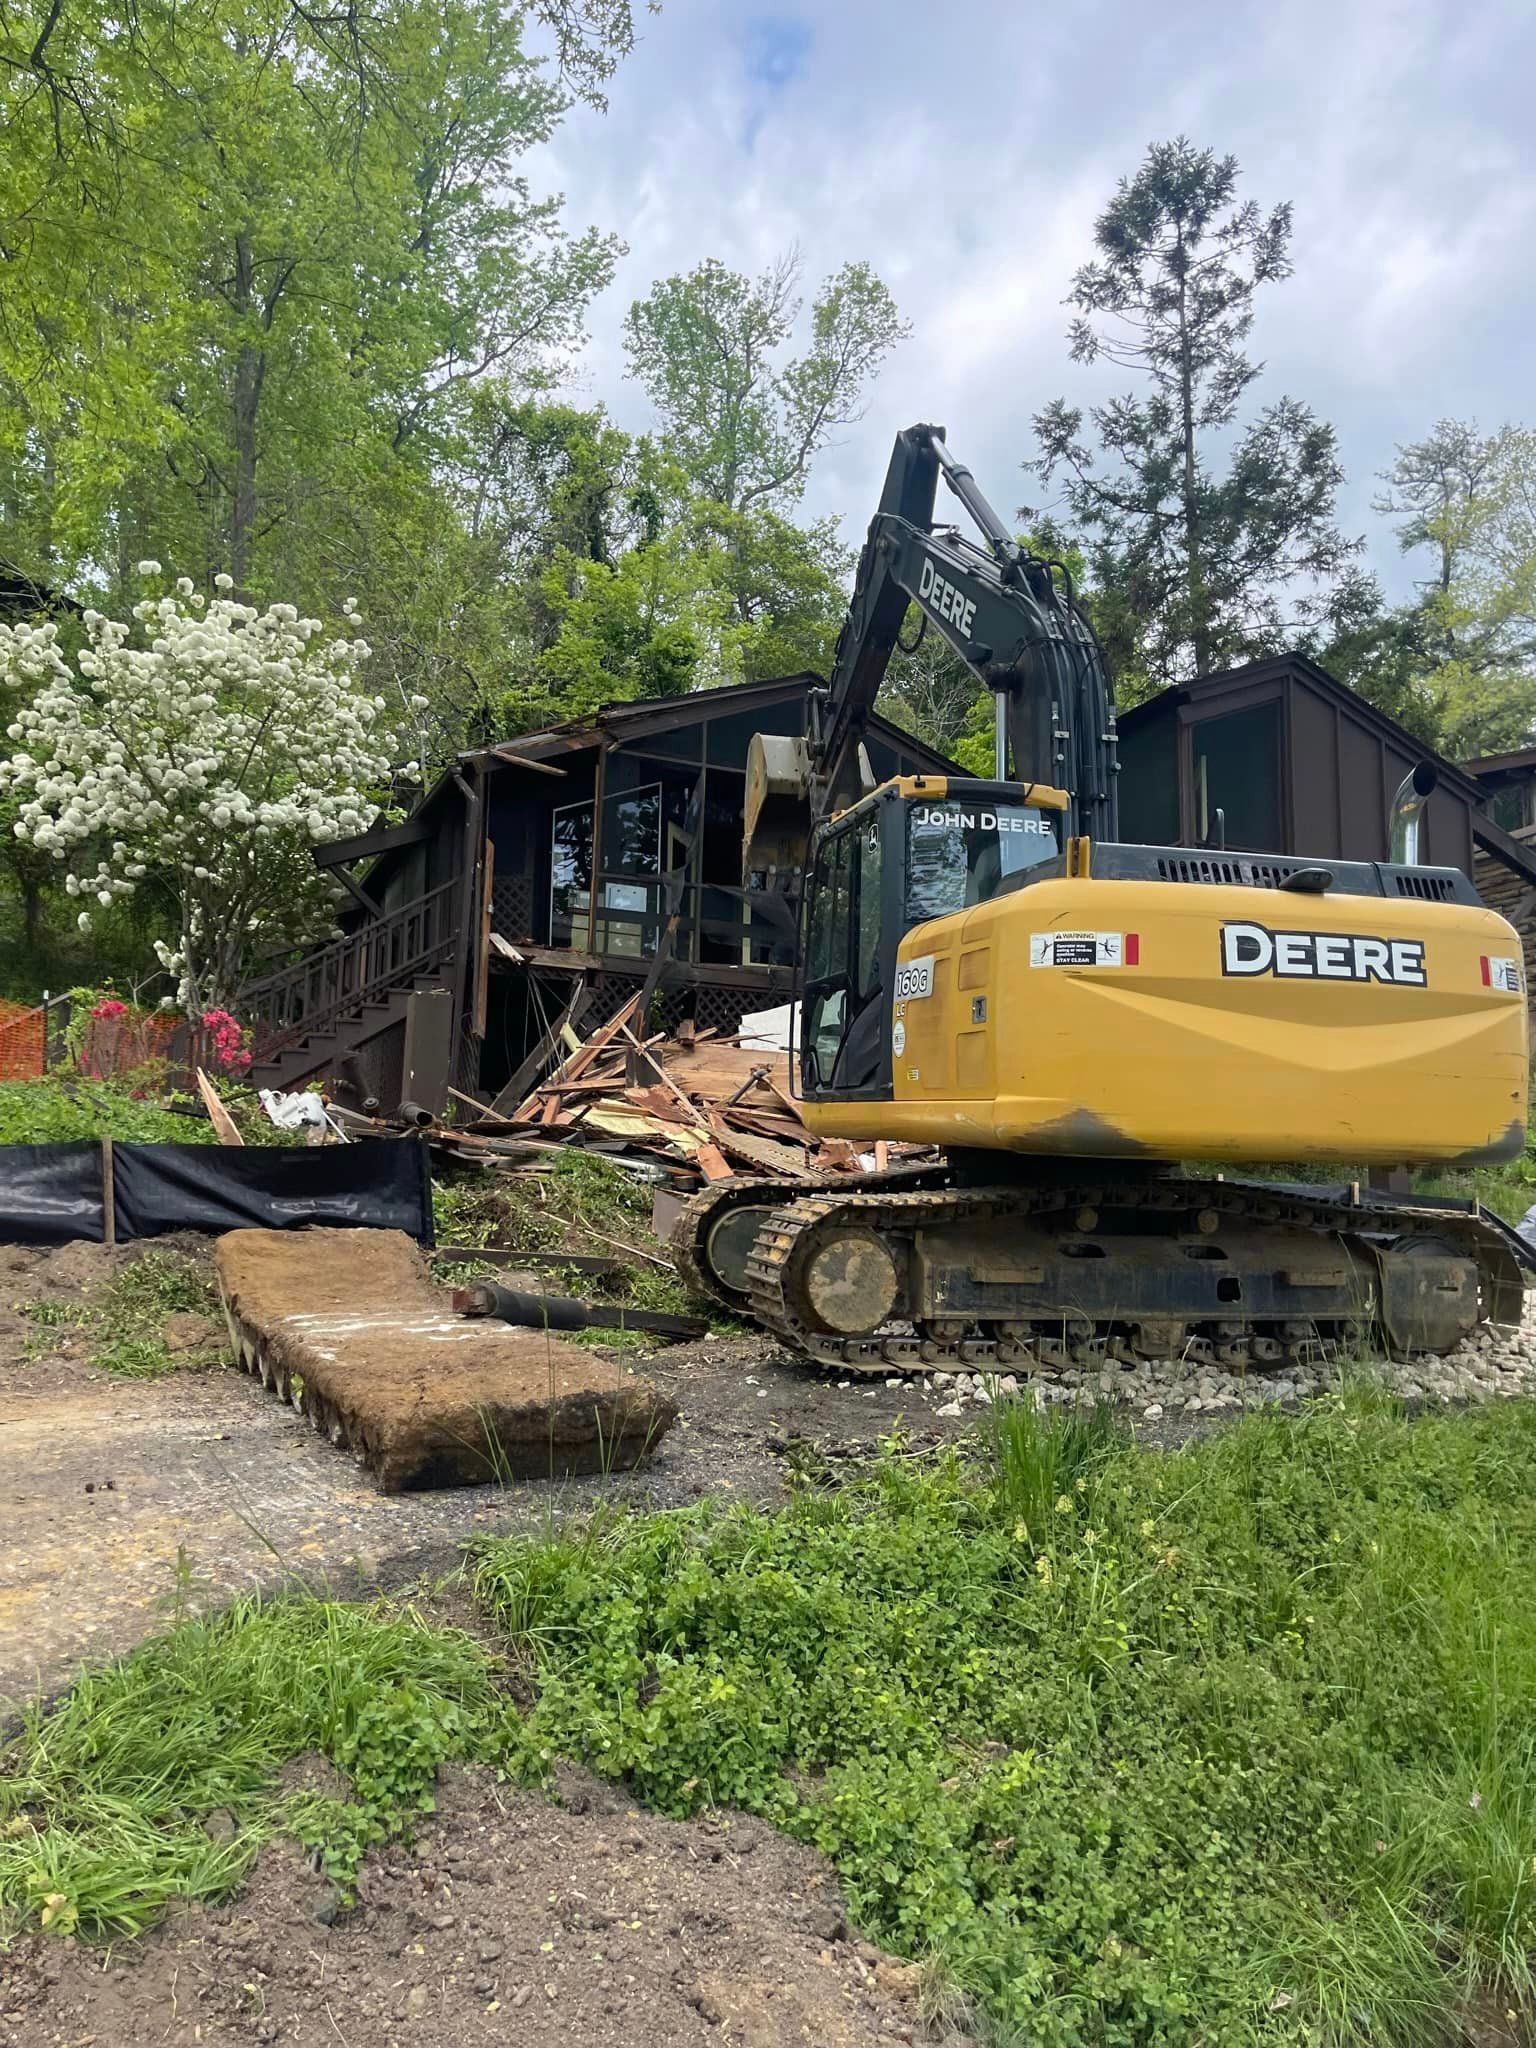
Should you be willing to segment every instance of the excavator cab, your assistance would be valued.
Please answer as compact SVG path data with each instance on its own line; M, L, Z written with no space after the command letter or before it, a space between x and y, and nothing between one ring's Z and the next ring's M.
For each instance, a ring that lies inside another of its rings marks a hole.
M897 964L898 945L916 926L972 908L1011 888L1035 866L1062 855L1067 802L1064 792L1009 782L957 781L928 775L891 780L817 829L812 839L799 954L802 965L801 1084L807 1099L828 1101L889 1100L892 1088L892 1010L895 999L911 994L912 968Z

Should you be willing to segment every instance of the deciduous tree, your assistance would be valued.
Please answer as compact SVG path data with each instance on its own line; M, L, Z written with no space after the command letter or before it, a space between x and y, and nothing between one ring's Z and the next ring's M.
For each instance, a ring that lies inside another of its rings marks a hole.
M181 999L191 1015L234 1001L253 955L317 937L334 915L333 887L312 864L311 847L367 828L397 750L380 697L365 694L359 672L368 652L354 611L339 635L281 602L259 611L226 593L209 602L182 578L173 593L137 603L130 625L87 611L83 648L67 660L55 624L0 626L0 681L28 698L7 729L14 752L0 763L0 798L15 796L14 835L58 863L68 895L105 907L146 892L174 907L174 925L155 945L163 965L178 975Z
M861 417L870 382L889 350L910 332L887 288L866 262L849 262L824 282L812 303L810 345L800 356L784 359L802 310L800 258L792 251L754 280L713 259L657 283L646 297L633 303L624 328L630 372L643 384L660 416L666 446L700 496L735 513L760 503L781 508L799 499L815 456L842 427Z
M1399 544L1406 553L1429 556L1432 565L1414 619L1426 692L1435 701L1444 744L1460 758L1526 745L1536 731L1536 431L1511 425L1484 436L1475 424L1443 419L1424 440L1399 448L1376 509L1396 519Z

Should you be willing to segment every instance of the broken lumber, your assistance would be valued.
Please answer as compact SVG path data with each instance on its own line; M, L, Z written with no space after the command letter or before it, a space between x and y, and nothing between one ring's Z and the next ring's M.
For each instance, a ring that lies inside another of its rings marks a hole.
M228 1110L202 1068L197 1066L194 1071L198 1090L221 1145L243 1147L244 1141Z

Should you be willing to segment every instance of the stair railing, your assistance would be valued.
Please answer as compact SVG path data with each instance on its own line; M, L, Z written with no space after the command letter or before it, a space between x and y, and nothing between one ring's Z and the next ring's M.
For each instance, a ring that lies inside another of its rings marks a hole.
M378 999L442 962L452 952L458 881L450 880L282 969L244 987L238 1000L242 1020L253 1028L252 1053L258 1063L302 1038L333 1029Z

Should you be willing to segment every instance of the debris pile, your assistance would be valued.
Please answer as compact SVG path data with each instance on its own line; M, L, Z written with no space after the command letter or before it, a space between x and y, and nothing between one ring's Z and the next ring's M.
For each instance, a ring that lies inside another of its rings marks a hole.
M508 1088L489 1105L454 1089L451 1122L420 1113L410 1119L444 1159L535 1170L556 1147L577 1146L651 1168L648 1177L684 1193L702 1182L737 1176L763 1176L812 1185L843 1174L883 1167L920 1149L881 1143L862 1153L845 1139L819 1138L808 1129L792 1091L790 1054L683 1024L676 1037L643 1034L637 995L582 1040L564 1023L560 1064L513 1102ZM334 1106L330 1113L348 1134L379 1131L378 1121Z

